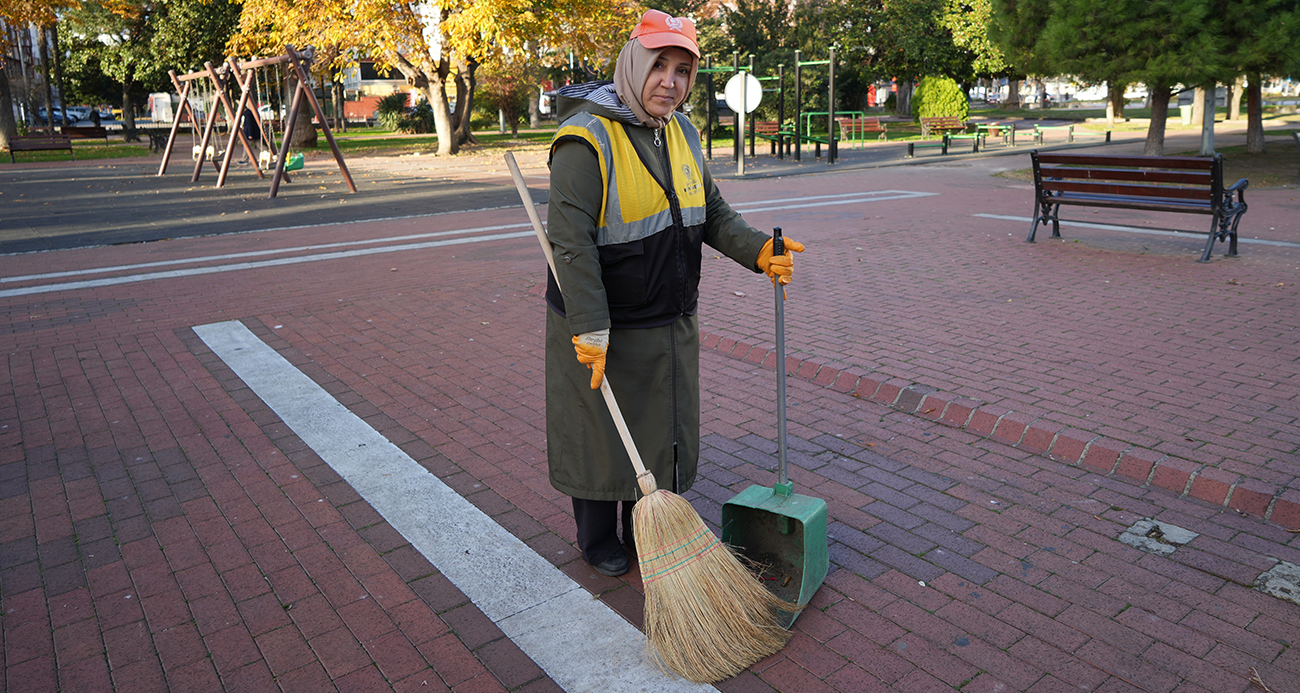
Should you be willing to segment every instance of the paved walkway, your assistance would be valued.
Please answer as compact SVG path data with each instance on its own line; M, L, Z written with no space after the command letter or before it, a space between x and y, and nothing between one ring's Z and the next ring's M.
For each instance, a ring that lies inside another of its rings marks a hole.
M640 577L601 578L575 556L569 504L545 482L541 340L541 261L518 207L0 257L0 592L6 690L668 690L641 662L566 654L582 644L564 633L614 613L641 624ZM728 691L1250 691L1254 674L1275 691L1300 690L1300 606L1253 589L1261 572L1300 562L1300 540L1284 526L1296 488L1297 267L1294 190L1252 191L1244 235L1274 244L1242 244L1242 258L1196 264L1201 238L1144 233L1180 220L1087 214L1088 227L1063 226L1065 241L1023 244L1029 205L1023 181L989 174L1028 165L1020 154L883 170L845 167L830 174L723 182L728 198L760 229L778 225L810 246L786 307L793 369L789 412L796 488L830 503L832 572L785 650L716 688ZM702 300L704 460L691 501L713 523L721 503L751 483L772 483L775 451L769 284L724 260L708 262ZM498 607L516 564L465 569L479 548L539 563L537 584L574 583L591 594L557 634L554 619L521 626L530 607ZM431 516L413 485L436 478L503 530L502 536L461 532L468 553L433 549L423 532L475 515ZM318 438L354 419L376 433L401 481L364 483ZM268 380L203 335L233 320L284 362ZM1132 525L1150 517L1164 533L1153 554L1118 541ZM277 402L317 386L325 402L295 415ZM544 189L544 169L536 155L524 159L535 192ZM473 172L485 185L506 188L503 170ZM1243 508L1244 488L1270 500ZM1197 534L1182 545L1175 526Z

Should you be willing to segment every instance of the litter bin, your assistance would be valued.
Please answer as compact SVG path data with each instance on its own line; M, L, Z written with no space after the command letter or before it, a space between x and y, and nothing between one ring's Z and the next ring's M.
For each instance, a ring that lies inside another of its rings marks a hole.
M1185 126L1191 125L1192 123L1193 106L1189 104L1179 106L1181 120L1181 124Z

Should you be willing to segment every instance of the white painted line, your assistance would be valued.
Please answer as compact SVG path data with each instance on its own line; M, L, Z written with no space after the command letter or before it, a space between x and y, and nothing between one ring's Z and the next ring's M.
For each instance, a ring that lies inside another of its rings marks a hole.
M636 692L715 691L713 687L672 678L647 659L642 633L400 450L239 323L234 321L195 326L194 331L283 421L509 637L564 690L574 692Z
M1190 230L1185 232L1151 229L1121 225L1081 222L1061 220L1060 225L1064 227L1078 227L1104 229L1138 234L1168 236L1173 237L1185 237L1190 234L1196 234L1205 235L1205 233ZM1243 237L1239 234L1238 243L1266 245L1295 248L1300 248L1300 243L1250 238ZM1031 223L1035 220L1030 217L978 213L971 216L993 219ZM1050 224L1047 228L1050 236Z
M90 280L0 290L0 298L115 285L162 279L179 278L234 271L280 266L371 255L498 240L535 237L532 231L453 239L375 248L360 249L269 260L175 270Z
M462 234L473 234L517 228L531 227L529 223L488 226L411 235L273 249L192 257L146 263L142 263L8 277L0 277L0 283L8 283L32 280L40 280L144 269L181 264L192 264L215 261L324 250L328 249L416 240Z
M474 234L487 231L529 227L529 224L509 224L376 239L208 256L62 272L20 276L7 279L0 279L0 283L63 277L88 276L101 273L182 264L187 264L289 253L311 253L291 257L153 272L98 279L91 279L0 290L0 299L70 290L110 286L163 279L169 279L355 257L488 241L534 237L531 232L491 234L461 238L321 253L313 252L321 249L392 243L447 235ZM738 212L751 213L790 210L932 196L938 193L885 190L792 198L783 202L755 202L734 205ZM392 217L399 220L410 217Z

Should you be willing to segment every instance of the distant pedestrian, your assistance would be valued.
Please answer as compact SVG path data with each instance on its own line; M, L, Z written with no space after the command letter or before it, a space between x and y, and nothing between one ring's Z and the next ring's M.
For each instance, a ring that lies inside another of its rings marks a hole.
M260 144L262 137L262 132L256 116L250 108L246 107L241 114L240 125L241 129L244 136L255 149L260 149ZM248 163L248 158L239 160L238 164L244 164Z
M91 122L94 127L101 127L101 119L100 115L96 109L92 109L90 112L90 118Z

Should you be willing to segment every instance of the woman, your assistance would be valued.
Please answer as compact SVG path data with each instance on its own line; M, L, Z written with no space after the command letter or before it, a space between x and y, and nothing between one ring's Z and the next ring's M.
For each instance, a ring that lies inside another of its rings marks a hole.
M699 54L693 21L650 9L644 14L618 58L614 81L572 85L559 90L560 127L551 146L551 184L548 225L561 292L552 276L548 281L546 381L548 459L552 486L573 498L578 544L585 560L605 576L625 574L633 547L631 509L638 495L633 469L598 389L606 372L646 467L654 473L659 488L684 493L694 482L699 448L698 291L703 242L754 271L788 283L793 261L790 251L803 251L801 243L786 239L784 255L773 257L771 238L748 226L722 199L706 166L695 129L677 110L686 100L697 73ZM621 513L623 542L618 541L617 522Z

